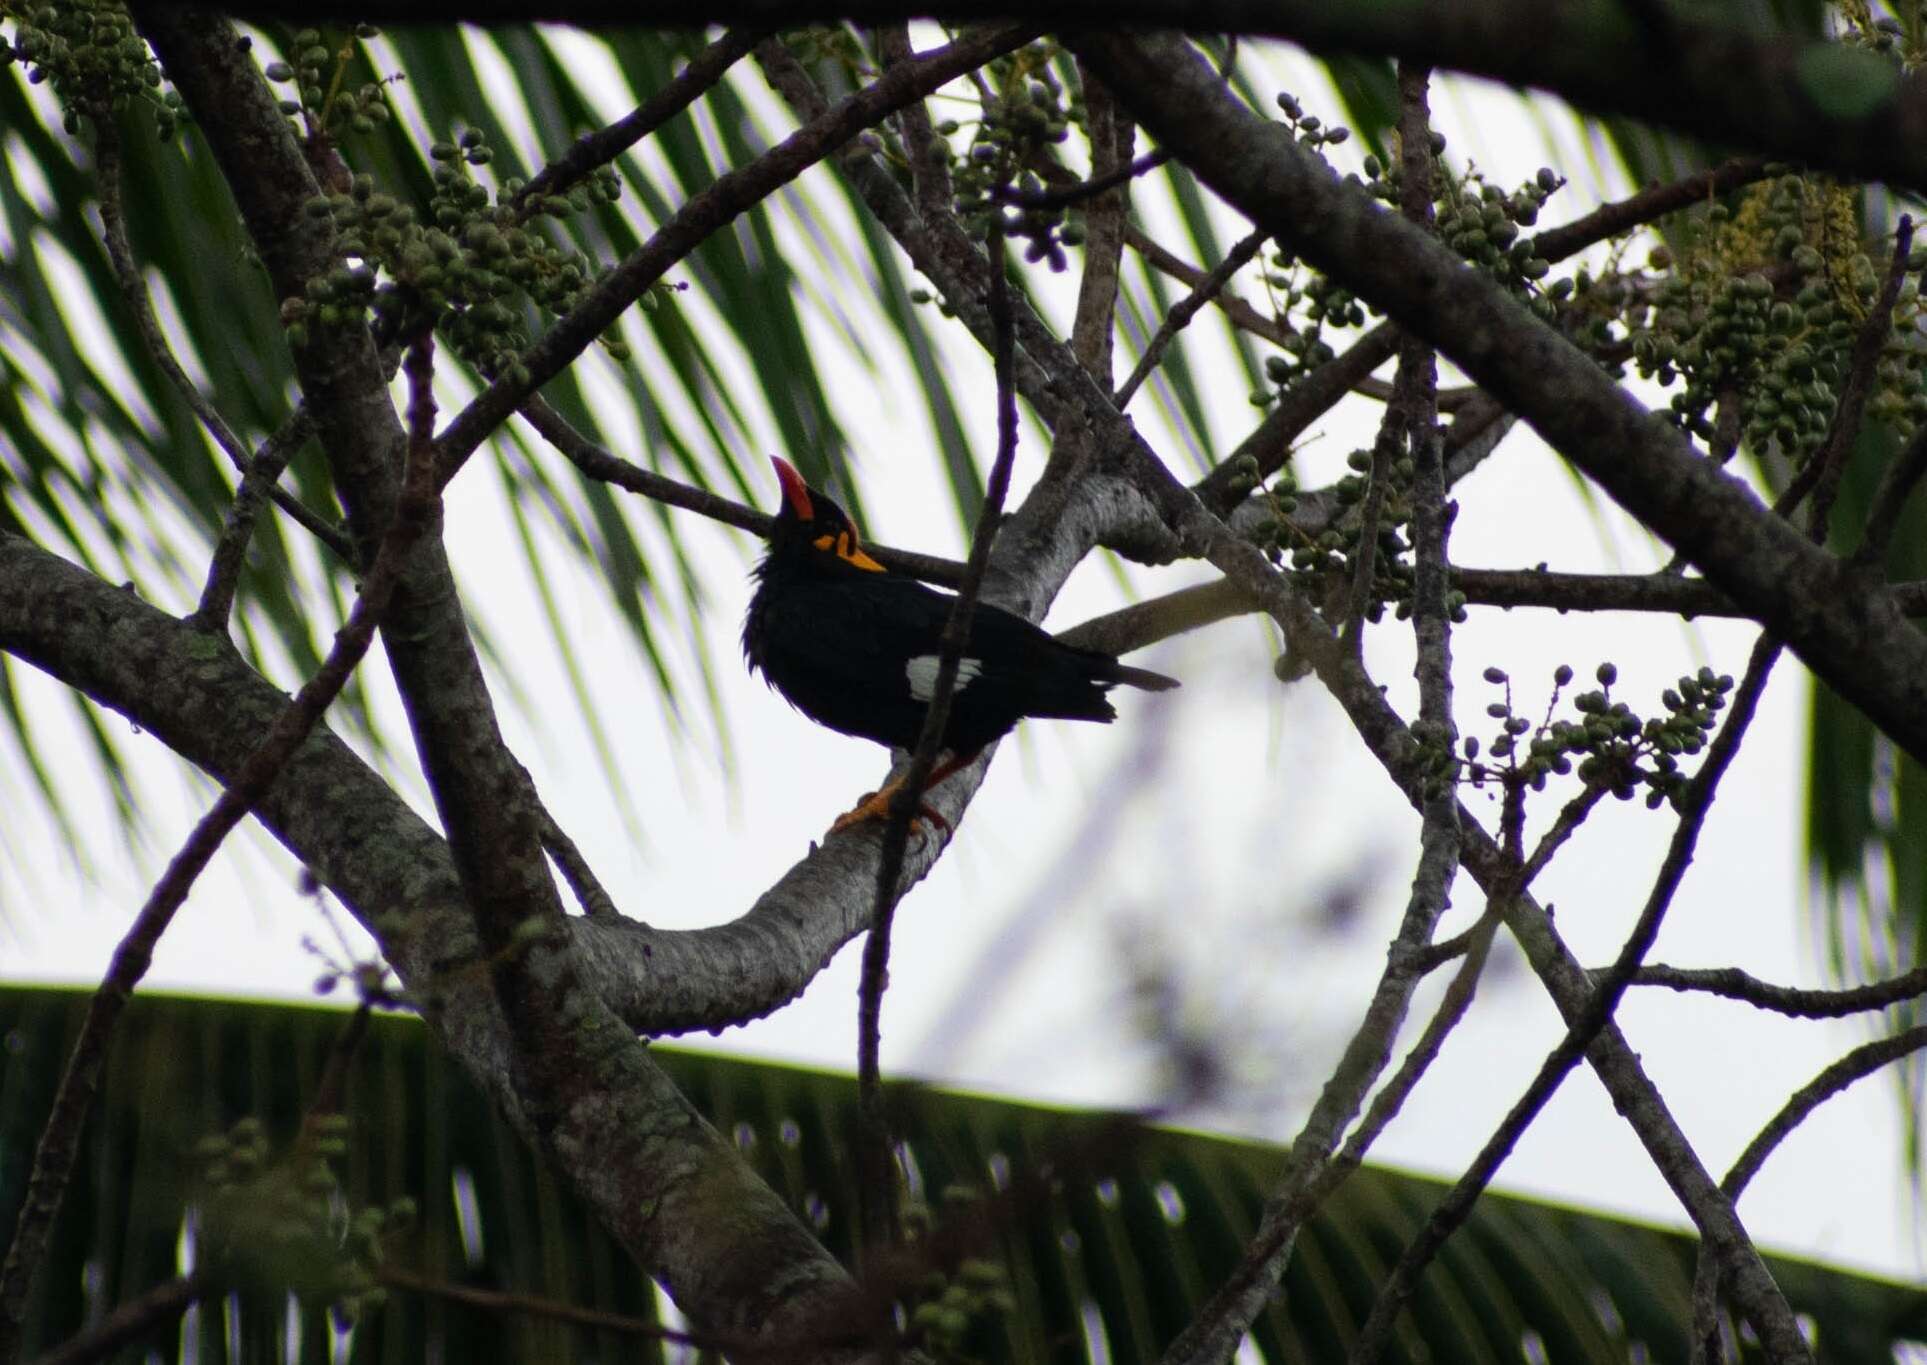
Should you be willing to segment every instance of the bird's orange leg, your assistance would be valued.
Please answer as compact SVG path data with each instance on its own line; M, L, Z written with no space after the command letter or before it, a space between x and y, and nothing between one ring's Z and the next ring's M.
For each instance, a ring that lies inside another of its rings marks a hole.
M886 818L893 800L904 784L901 778L868 796L856 806L836 819L830 827L830 834L839 833L867 821ZM967 754L953 755L936 765L925 785L926 795L945 779L974 761L979 750ZM911 833L917 832L919 821L926 818L943 828L946 838L952 832L949 822L928 804L920 801L918 810L911 820Z

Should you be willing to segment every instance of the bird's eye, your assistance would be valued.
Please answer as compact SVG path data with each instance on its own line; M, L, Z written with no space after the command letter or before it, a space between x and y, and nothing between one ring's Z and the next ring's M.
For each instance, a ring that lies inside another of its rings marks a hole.
M825 551L830 551L836 546L836 538L828 534L815 538L812 543L815 548Z

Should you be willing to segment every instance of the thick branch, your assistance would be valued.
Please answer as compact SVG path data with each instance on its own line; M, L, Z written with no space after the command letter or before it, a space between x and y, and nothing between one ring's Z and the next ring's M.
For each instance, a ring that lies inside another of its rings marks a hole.
M1889 60L1841 44L1759 35L1734 22L1702 22L1673 7L1629 6L1618 0L1426 0L1422 3L1331 4L1328 0L1055 0L1048 6L1015 6L1008 0L837 0L718 0L702 12L708 23L761 23L784 29L846 19L875 24L925 16L958 23L1009 18L1015 11L1060 28L1129 26L1284 38L1316 51L1392 56L1553 92L1589 110L1635 116L1661 126L1861 177L1927 186L1927 75L1904 75ZM308 22L325 15L387 23L468 21L487 24L549 20L581 24L689 24L688 8L657 0L287 0L243 0L236 12ZM1643 23L1634 13L1653 13L1661 22Z
M22 538L0 535L0 646L109 708L220 781L231 779L287 699L227 646ZM764 1015L796 997L833 953L866 926L876 867L873 841L839 839L792 869L740 917L710 929L658 932L630 920L570 919L576 942L598 991L636 1032L659 1034L718 1027ZM454 969L479 955L446 843L349 748L321 726L257 809L263 822L383 943L385 954L434 1015L444 1005L472 1006L475 982ZM967 778L961 773L932 795L943 809ZM912 874L923 876L929 859L912 857ZM504 1058L490 1053L484 1071L505 1067Z
M486 981L467 967L481 955L447 844L338 738L318 726L256 809L260 819L380 940L387 957L452 1052L513 1121L527 1129L503 1026ZM0 646L131 720L139 729L223 782L231 777L287 701L229 646L21 538L0 535ZM695 1303L787 1262L806 1282L833 1289L840 1272L668 1084L643 1053L624 1053L623 1083L635 1104L614 1116L623 1125L578 1162L602 1173L603 1188L588 1191L601 1208L619 1200L625 1212L617 1233L677 1279L678 1293ZM683 934L658 934L629 922L569 920L585 977L641 1031L664 1027L665 1016L682 1015L682 1027L713 1026L770 1010L796 995L832 953L863 927L868 901L839 893L840 883L874 884L874 854L864 858L865 841L847 840L797 867L736 923ZM684 1206L689 1225L714 1233L661 1251L638 1235L642 1203L611 1187L634 1142L646 1145L634 1168L664 1196L664 1228ZM698 1205L711 1196L740 1212L725 1228ZM723 1158L707 1196L691 1179L700 1162ZM751 1314L767 1307L757 1291L746 1300Z
M557 1165L646 1270L671 1284L685 1313L708 1328L791 1334L847 1296L848 1278L784 1205L694 1113L590 983L599 967L575 955L542 847L539 805L502 738L440 540L430 538L411 557L383 638L442 822L452 841L437 862L456 871L453 886L418 864L383 889L410 914L390 921L355 900L452 1049ZM326 228L304 214L317 187L275 99L231 27L200 12L148 3L136 11L146 34L205 134L280 297L299 293L335 250ZM394 507L401 432L371 338L362 326L317 328L296 355L298 373L358 540L368 546ZM424 926L424 891L463 926L426 944L409 942ZM498 416L470 428L477 442L494 429ZM499 986L503 1010L482 982ZM300 809L286 823L312 819Z

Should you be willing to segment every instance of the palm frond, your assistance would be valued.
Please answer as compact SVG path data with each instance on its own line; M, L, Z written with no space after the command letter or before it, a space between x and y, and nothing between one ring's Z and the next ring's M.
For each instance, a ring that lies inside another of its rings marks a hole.
M964 1344L974 1356L1012 1362L1059 1361L1099 1336L1108 1360L1153 1361L1236 1260L1285 1153L1273 1147L1154 1128L1132 1121L902 1086L894 1094L910 1201L927 1204L938 1228L981 1230L971 1254L1001 1266L1013 1307L978 1319ZM70 1197L28 1336L46 1347L78 1330L93 1303L109 1303L182 1272L180 1237L198 1193L192 1170L195 1143L249 1116L263 1123L279 1151L293 1135L346 1013L308 1007L141 996L131 1006L77 1187ZM441 1282L530 1294L655 1322L657 1294L410 1020L382 1018L371 1029L344 1095L353 1130L339 1168L351 1209L411 1196L422 1211L418 1232L389 1249L389 1262ZM1565 1362L1685 1359L1695 1241L1688 1235L1521 1198L1490 1194L1422 1283L1389 1359L1479 1362L1530 1355ZM672 1049L651 1052L709 1120L846 1260L857 1228L849 1139L856 1119L856 1085L845 1076ZM1280 1293L1258 1321L1252 1339L1266 1360L1314 1362L1342 1358L1389 1265L1444 1192L1440 1182L1377 1167L1359 1171L1301 1236ZM352 1327L352 1360L658 1359L650 1344L516 1314L505 1317L399 1292ZM1838 1269L1769 1256L1769 1266L1829 1362L1890 1362L1898 1342L1927 1338L1927 1293ZM0 1151L29 1147L87 997L74 991L0 990L0 1033L15 1041L0 1086ZM290 1333L287 1300L243 1297L203 1308L193 1359L270 1362L313 1355L329 1334L320 1305L302 1305ZM23 1172L13 1161L0 1166L0 1217L11 1217ZM147 1344L163 1361L189 1358L180 1333L167 1331ZM210 1318L239 1333L238 1357Z

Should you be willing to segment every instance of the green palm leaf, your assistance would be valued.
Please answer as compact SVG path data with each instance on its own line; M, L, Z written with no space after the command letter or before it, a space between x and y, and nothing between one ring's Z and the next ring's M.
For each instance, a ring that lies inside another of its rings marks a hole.
M1144 1127L1133 1121L905 1087L893 1095L914 1184L942 1228L980 1215L991 1235L975 1252L1004 1265L1015 1308L979 1321L967 1344L981 1358L1015 1362L1084 1360L1086 1335L1100 1331L1112 1361L1152 1361L1236 1259L1285 1152L1264 1145ZM92 1303L111 1303L178 1273L194 1143L251 1115L285 1144L307 1104L345 1013L284 1005L140 997L126 1019L82 1166L88 1174L69 1199L29 1336L47 1346L77 1330ZM338 1169L354 1206L412 1195L423 1209L419 1232L390 1250L391 1261L442 1282L529 1294L654 1320L657 1294L408 1019L381 1019L372 1027L345 1093L354 1131ZM1491 1195L1423 1282L1392 1359L1475 1362L1518 1357L1529 1338L1548 1360L1579 1362L1686 1358L1694 1243L1688 1235L1522 1199ZM845 1076L659 1048L656 1057L708 1117L844 1258L853 1252L855 1085ZM1370 1167L1358 1173L1301 1236L1281 1294L1253 1330L1265 1360L1318 1362L1341 1357L1392 1261L1444 1191L1435 1180ZM398 1293L354 1328L352 1360L578 1360L645 1357L632 1339ZM86 997L70 991L0 990L0 1033L11 1049L0 1097L0 1218L12 1217L29 1148ZM1768 1263L1830 1362L1891 1361L1896 1342L1927 1336L1927 1294L1869 1277L1771 1256ZM286 1360L286 1303L242 1300L230 1309L250 1362ZM198 1360L229 1360L218 1307L199 1314ZM303 1360L330 1341L324 1315L310 1306L298 1315ZM163 1361L186 1357L173 1327L145 1345ZM1046 1187L1031 1184L1047 1164L1057 1175Z

